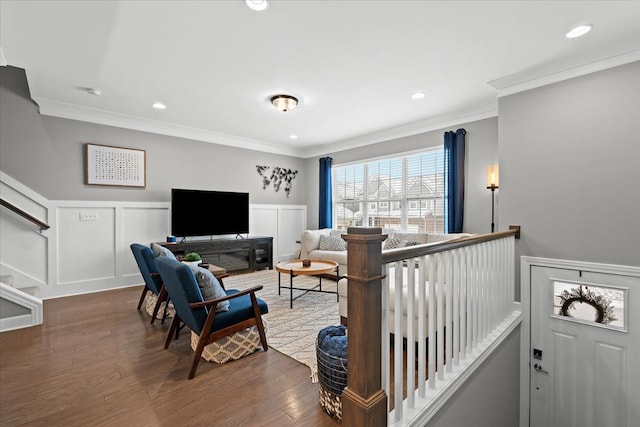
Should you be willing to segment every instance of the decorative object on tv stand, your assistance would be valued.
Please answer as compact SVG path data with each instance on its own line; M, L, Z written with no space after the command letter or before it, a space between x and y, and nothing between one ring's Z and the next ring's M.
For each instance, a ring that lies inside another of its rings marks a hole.
M199 265L202 261L201 256L195 252L191 252L191 253L186 254L182 260L183 263L191 266L195 266Z
M293 180L299 171L285 168L275 167L272 168L264 165L256 165L257 172L262 178L264 191L272 183L276 192L278 192L284 181L284 190L288 198L289 197ZM271 169L271 173L269 175L269 169Z
M492 193L491 230L492 234L494 232L495 226L494 220L495 202L494 198L495 190L499 188L499 170L497 165L490 165L487 170L487 189L490 189Z

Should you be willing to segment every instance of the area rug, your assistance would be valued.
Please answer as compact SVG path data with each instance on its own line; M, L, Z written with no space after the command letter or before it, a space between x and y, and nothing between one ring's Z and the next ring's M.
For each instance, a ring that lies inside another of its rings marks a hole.
M270 312L262 317L268 322L266 334L269 347L294 359L310 368L312 383L317 381L316 355L315 342L319 331L326 326L338 325L340 321L337 298L335 294L311 292L305 294L293 301L293 308L290 308L289 289L283 289L278 296L278 272L274 270L263 270L253 273L229 276L223 280L226 289L238 289L242 290L258 284L265 287L255 294L267 303ZM307 276L298 276L294 279L294 287L312 287L318 283L318 278ZM336 282L326 279L322 279L322 290L336 290ZM282 274L282 284L288 286L290 277L286 274ZM294 298L305 291L294 290Z

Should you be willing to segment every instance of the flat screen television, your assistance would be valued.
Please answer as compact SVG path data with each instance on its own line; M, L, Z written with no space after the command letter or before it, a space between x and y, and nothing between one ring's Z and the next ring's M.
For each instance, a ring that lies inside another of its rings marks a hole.
M171 189L171 234L178 237L219 235L234 234L249 234L249 193L184 189Z

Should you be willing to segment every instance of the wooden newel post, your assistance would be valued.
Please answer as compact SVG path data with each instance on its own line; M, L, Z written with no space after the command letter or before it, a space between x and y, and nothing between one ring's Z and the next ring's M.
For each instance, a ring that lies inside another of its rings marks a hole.
M387 426L387 395L381 387L381 308L382 304L381 283L381 254L382 242L387 236L381 234L381 227L350 227L344 237L348 246L348 351L347 385L342 394L343 416L343 425L351 427L370 426Z

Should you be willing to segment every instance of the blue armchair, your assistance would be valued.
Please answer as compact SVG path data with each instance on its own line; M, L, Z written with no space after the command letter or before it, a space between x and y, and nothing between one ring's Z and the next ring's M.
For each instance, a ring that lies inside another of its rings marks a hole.
M163 283L162 279L156 267L154 259L155 257L150 247L137 243L132 243L130 247L145 283L137 308L139 311L148 292L151 292L157 296L156 304L152 316L151 323L153 325L162 302L166 302L162 319L163 324L167 316L168 295Z
M224 291L225 297L204 301L199 286L191 267L167 257L158 257L155 261L175 310L176 314L171 324L164 348L167 349L175 333L177 339L180 328L185 326L199 336L195 351L194 357L188 379L193 378L205 346L217 340L253 326L257 326L263 349L268 350L266 337L261 315L268 313L268 305L262 300L257 298L255 293L264 287L260 285L241 291L232 289ZM216 312L217 303L228 300L230 304L227 311Z

